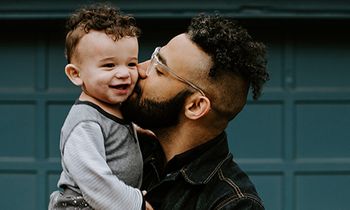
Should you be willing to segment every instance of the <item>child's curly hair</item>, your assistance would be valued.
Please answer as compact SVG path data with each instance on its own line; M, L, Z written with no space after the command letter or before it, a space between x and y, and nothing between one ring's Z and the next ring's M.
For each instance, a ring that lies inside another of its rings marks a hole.
M87 33L89 33L90 30L103 31L108 35L110 35L113 40L117 40L122 38L126 36L135 37L139 37L140 33L140 29L136 26L136 22L134 18L127 15L123 15L119 9L112 6L108 4L94 4L87 6L83 7L77 10L71 15L66 24L67 33L65 46L66 48L65 52L68 63L70 63L74 52L77 45L80 39Z
M260 96L263 84L269 79L269 75L266 70L266 60L265 56L266 52L264 44L253 40L246 30L233 21L218 15L218 14L210 16L208 15L201 14L194 18L193 18L188 30L191 40L203 49L206 53L212 57L213 65L209 73L209 77L215 78L217 74L220 74L224 72L231 72L240 77L248 81L253 91L253 97L255 100Z

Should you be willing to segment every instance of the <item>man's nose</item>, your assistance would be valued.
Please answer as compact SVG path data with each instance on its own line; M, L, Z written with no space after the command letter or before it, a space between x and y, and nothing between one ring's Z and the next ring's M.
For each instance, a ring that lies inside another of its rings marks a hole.
M148 61L145 61L141 63L138 64L138 70L139 76L141 79L145 79L147 76L147 69L150 63L150 60L146 60Z

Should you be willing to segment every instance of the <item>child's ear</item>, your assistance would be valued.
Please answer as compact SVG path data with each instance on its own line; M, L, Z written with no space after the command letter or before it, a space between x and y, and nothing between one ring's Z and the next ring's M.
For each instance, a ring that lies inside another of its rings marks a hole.
M84 83L83 82L80 76L79 68L73 64L67 64L65 67L65 72L67 76L71 81L74 85L79 86L80 86Z
M188 118L193 119L193 120L198 119L205 115L209 112L211 104L210 105L210 101L207 97L203 96L193 96L192 98L191 96L185 106L185 114Z

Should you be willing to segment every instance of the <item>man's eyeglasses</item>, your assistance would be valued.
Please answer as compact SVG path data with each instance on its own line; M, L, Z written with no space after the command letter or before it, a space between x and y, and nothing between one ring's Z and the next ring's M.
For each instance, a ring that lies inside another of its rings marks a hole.
M151 72L152 71L156 70L156 69L158 65L161 69L165 70L175 77L175 78L184 83L188 85L194 89L199 92L204 96L205 96L204 91L196 85L186 79L183 78L179 76L172 70L167 66L160 61L158 55L159 57L159 52L161 48L162 47L157 47L153 53L151 59L150 65L148 67L146 71L146 75L148 76Z

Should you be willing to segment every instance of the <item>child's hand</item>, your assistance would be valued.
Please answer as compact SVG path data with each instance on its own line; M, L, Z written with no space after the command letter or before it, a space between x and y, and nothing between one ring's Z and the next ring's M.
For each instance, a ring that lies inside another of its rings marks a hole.
M152 206L146 201L146 210L154 210ZM145 196L147 193L147 191L142 191L143 196Z
M146 210L154 210L152 206L146 201Z

